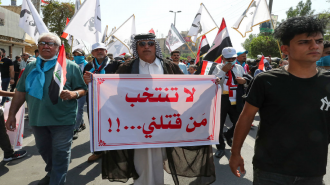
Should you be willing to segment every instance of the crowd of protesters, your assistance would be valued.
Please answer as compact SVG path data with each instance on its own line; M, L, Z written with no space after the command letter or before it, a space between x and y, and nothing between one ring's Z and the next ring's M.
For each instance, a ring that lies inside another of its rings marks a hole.
M325 22L314 17L296 17L286 20L276 28L274 35L282 44L281 49L283 53L277 67L272 62L272 58L260 56L252 64L247 62L248 51L238 51L233 47L225 47L222 51L222 63L212 65L209 74L216 76L217 82L222 88L219 144L214 155L218 159L224 156L226 144L231 147L231 157L229 163L232 173L239 177L244 173L244 161L240 151L257 112L261 119L257 136L253 161L254 173L254 185L273 185L277 184L290 185L298 181L302 184L324 185L323 178L326 172L328 149L330 141L330 115L328 111L330 105L328 101L330 80L330 42L323 39ZM83 119L84 107L88 103L87 86L93 74L127 74L137 70L139 74L173 74L200 75L201 64L195 64L193 59L189 61L180 60L180 51L172 51L170 58L164 59L159 51L159 45L153 34L139 34L134 37L133 55L129 54L114 58L112 54L107 54L107 49L104 43L93 43L90 62L82 48L67 54L67 82L57 104L53 105L48 95L50 85L60 43L60 39L56 34L49 33L40 35L34 57L25 52L20 56L16 56L14 62L6 57L6 51L1 49L0 54L2 106L8 101L12 101L8 118L5 124L2 108L0 111L0 145L4 153L4 162L22 158L28 153L24 150L13 151L6 130L13 131L16 126L15 116L20 107L27 101L29 123L32 128L38 150L46 164L46 176L40 180L39 185L59 185L65 183L70 161L72 140L78 139L78 133L84 130L89 121ZM164 155L162 149L144 149L133 152L124 150L108 152L94 152L87 160L92 162L100 158L104 161L102 165L103 178L113 181L133 178L136 185L145 185L164 184L162 162ZM200 146L196 155L201 169L205 161L197 157L209 155L212 150L209 146ZM212 164L202 184L209 184L216 181L213 160ZM227 114L233 126L225 131L224 126ZM176 147L172 149L184 153L190 147ZM198 170L190 175L197 178L205 176ZM143 54L143 50L151 50L151 55ZM181 164L174 160L174 165L188 165ZM174 179L181 174L173 174ZM11 89L7 92L10 83Z

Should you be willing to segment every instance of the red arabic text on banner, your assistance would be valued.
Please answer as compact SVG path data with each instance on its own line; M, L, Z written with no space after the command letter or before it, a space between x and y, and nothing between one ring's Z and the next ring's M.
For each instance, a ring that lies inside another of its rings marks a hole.
M200 75L196 76L184 75L125 75L103 74L95 74L92 81L89 85L89 111L91 127L90 131L91 137L91 151L118 150L123 149L168 147L181 146L211 145L218 143L220 115L220 107L221 91L220 86L215 84L215 77L210 75L206 76Z

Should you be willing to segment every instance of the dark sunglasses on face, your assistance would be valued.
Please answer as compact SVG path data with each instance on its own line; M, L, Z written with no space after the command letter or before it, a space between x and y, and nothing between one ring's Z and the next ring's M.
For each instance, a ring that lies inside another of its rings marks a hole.
M137 44L142 47L146 45L147 44L150 46L154 46L155 44L155 42L154 41L150 41L146 42L142 41Z
M43 46L45 46L46 44L50 47L53 47L54 45L57 46L57 44L53 42L38 42L38 45Z

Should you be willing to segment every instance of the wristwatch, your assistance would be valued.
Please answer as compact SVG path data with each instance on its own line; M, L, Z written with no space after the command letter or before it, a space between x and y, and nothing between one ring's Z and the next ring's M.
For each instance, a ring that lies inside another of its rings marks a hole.
M79 97L79 93L76 91L75 91L77 95L76 99L80 98Z

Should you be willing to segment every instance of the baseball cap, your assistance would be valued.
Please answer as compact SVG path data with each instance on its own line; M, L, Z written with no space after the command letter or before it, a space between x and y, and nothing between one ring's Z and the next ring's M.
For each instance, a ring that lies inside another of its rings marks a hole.
M130 53L126 53L124 57L127 58L131 57L131 54Z
M82 49L77 49L73 51L72 54L76 52L83 55L84 57L85 53Z
M99 42L92 45L92 50L99 49L107 49L104 43L101 43Z
M224 58L230 58L237 57L236 50L232 47L226 47L222 50L222 54Z
M248 51L239 51L238 53L237 51L237 56L238 56L244 53L247 54L248 54Z

